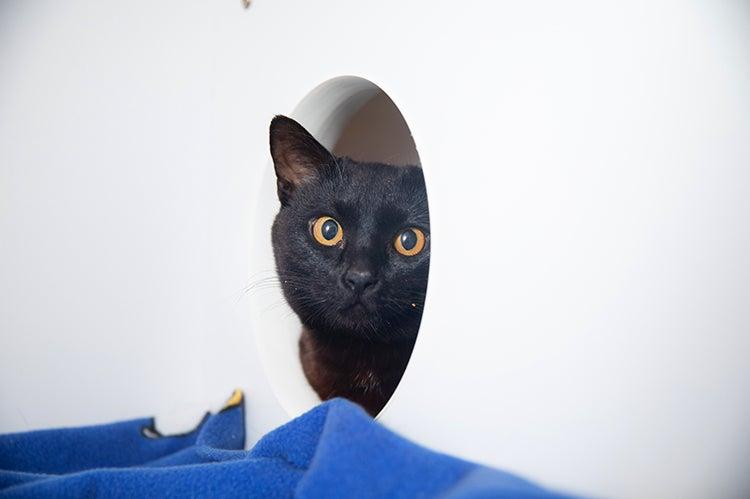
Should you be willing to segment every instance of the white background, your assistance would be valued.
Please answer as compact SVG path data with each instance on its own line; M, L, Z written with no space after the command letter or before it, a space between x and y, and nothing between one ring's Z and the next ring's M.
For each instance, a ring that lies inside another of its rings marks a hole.
M239 386L247 390L251 439L285 419L260 366L250 325L253 312L241 290L249 283L254 202L267 163L267 124L274 114L288 112L318 83L342 74L363 75L383 87L401 108L413 133L427 175L433 231L432 273L423 329L410 367L383 421L429 446L524 474L549 485L592 494L645 497L747 496L750 461L750 265L750 7L741 2L446 2L257 0L247 11L238 2L29 2L4 0L0 12L0 432L99 422L157 413L164 427L187 427Z

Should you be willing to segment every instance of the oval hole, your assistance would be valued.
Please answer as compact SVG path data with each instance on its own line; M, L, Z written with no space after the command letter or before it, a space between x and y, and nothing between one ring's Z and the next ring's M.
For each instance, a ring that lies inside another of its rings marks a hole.
M352 76L344 76L328 80L312 90L288 115L300 123L325 146L337 156L347 156L355 160L402 165L421 165L415 144L407 123L398 108L388 95L375 84L365 79ZM298 353L298 342L301 331L301 323L284 299L280 286L274 284L276 274L270 235L272 223L280 207L276 192L276 179L272 162L268 161L258 197L255 219L254 244L252 258L253 275L250 286L250 297L255 335L262 364L278 400L290 417L296 416L319 404L320 400L305 378ZM287 110L279 109L282 115Z

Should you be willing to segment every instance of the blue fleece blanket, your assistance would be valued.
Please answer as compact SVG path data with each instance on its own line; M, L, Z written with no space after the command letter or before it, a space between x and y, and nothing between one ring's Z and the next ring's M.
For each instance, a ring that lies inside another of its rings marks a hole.
M451 498L510 497L516 498L567 497L546 490L516 476L431 451L408 441L375 422L358 406L341 399L331 400L266 435L249 451L244 450L244 402L240 393L236 393L218 414L206 415L196 430L180 435L163 436L155 429L153 419L139 419L97 426L0 435L0 497L292 497L358 498L375 497L431 497L439 495Z

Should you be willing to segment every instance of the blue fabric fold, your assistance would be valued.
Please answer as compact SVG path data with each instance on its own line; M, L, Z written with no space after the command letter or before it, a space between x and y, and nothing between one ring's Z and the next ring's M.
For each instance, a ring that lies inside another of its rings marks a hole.
M535 498L570 497L550 491L516 476L432 451L408 441L374 421L360 407L341 399L328 401L266 435L249 451L244 450L244 401L240 399L217 414L207 415L194 431L181 435L163 436L156 431L152 419L139 419L104 425L0 435L0 497L240 497L308 497L313 498L424 497L477 498L492 497Z

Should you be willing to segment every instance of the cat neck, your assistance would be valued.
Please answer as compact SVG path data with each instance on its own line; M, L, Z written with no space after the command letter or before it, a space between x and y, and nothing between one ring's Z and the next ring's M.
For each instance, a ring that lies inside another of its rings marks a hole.
M410 357L416 338L385 342L379 342L331 332L311 329L304 327L299 341L300 357L305 375L317 394L324 400L336 397L343 397L360 404L372 415L377 414L389 399L399 382Z

